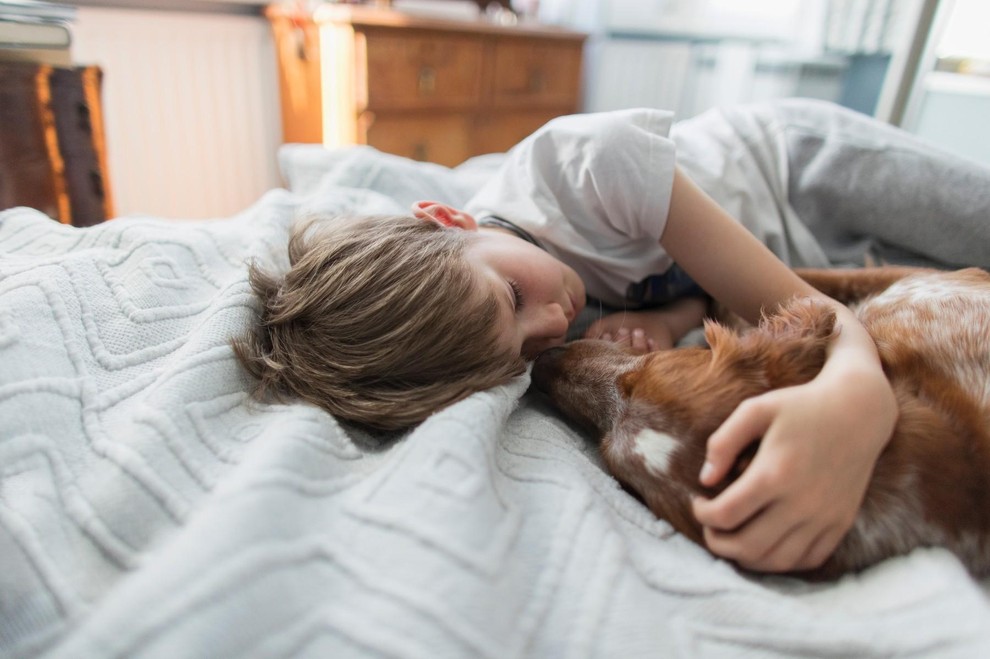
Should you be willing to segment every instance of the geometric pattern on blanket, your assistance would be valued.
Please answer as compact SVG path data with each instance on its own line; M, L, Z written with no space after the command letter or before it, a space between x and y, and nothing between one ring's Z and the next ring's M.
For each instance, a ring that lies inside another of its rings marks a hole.
M235 362L228 340L247 329L255 314L243 263L249 257L275 258L301 201L277 190L234 219L196 222L130 217L83 230L61 225L32 210L16 209L0 214L0 623L0 655L7 657L469 657L974 656L990 647L990 601L948 552L924 549L832 584L810 585L787 579L744 575L685 540L652 515L605 474L588 440L527 392L528 375L444 409L404 436L371 436L305 404L264 405L248 398L249 380ZM358 198L337 190L339 205L350 207Z

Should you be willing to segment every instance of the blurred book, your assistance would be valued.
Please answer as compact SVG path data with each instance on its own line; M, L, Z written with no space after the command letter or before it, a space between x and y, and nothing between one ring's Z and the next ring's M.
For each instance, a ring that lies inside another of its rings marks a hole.
M53 22L17 22L0 18L0 47L9 48L69 48L71 44L71 35L67 25Z
M0 0L0 61L15 61L41 63L58 66L67 66L71 64L71 38L70 23L75 19L76 13L75 7L55 3L32 0Z
M42 22L68 23L74 20L76 15L76 8L68 5L37 0L0 0L0 20L15 21Z

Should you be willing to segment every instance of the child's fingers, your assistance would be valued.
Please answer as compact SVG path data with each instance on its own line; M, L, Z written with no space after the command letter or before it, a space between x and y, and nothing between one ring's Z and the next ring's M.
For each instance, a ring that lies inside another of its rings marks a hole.
M647 338L645 332L641 329L637 328L632 330L631 335L631 346L634 351L642 353L646 352L649 350Z
M584 333L584 338L593 339L599 339L624 344L628 343L630 349L637 353L653 352L661 348L658 341L647 333L644 328L636 328L630 329L625 323L627 318L610 316L594 322Z
M584 333L584 338L597 339L614 340L618 341L624 338L628 338L629 330L625 325L625 317L621 314L613 314L599 319L592 323Z
M767 571L779 571L789 569L803 556L806 550L802 536L804 521L788 522L780 518L780 511L771 506L761 512L740 529L722 530L705 526L704 535L706 546L715 554L736 561L745 568Z
M774 417L775 407L767 397L759 397L749 399L740 404L709 438L707 445L705 462L699 475L699 479L702 485L710 487L716 485L727 475L741 452L754 441L760 438L766 431Z
M842 531L832 526L821 531L806 519L789 519L780 506L773 505L764 510L738 530L722 531L709 527L704 528L704 543L713 553L736 562L747 569L765 572L776 572L812 570L824 564L843 536Z
M634 352L642 354L659 350L658 342L651 337L649 337L643 329L634 329L631 334L631 347Z
M692 503L693 513L700 524L716 530L731 531L739 528L774 502L776 494L766 483L766 479L762 475L759 463L755 460L753 465L737 480L712 500L697 496Z
M839 529L831 527L819 534L809 546L801 560L796 563L793 569L802 570L809 570L817 568L824 564L831 555L845 534Z

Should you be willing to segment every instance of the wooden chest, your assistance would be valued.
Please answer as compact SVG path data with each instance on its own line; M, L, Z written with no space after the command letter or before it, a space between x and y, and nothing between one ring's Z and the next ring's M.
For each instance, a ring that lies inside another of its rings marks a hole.
M102 72L99 67L54 67L44 64L0 62L0 209L23 205L35 208L64 223L83 226L99 223L112 216L113 210L107 167L101 98Z
M392 154L453 166L477 154L505 151L554 116L579 112L584 34L543 26L497 26L481 21L458 21L409 16L395 11L366 7L327 4L315 12L311 26L296 20L286 29L276 24L286 17L270 10L268 14L276 29L282 77L283 128L285 141L321 142L330 147L365 143ZM294 57L311 60L289 72L284 59ZM284 46L287 39L295 40L289 49Z

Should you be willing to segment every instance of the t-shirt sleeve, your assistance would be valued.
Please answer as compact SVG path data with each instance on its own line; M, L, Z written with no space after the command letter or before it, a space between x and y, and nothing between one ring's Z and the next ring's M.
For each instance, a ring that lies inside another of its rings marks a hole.
M648 240L656 245L664 229L668 213L675 161L674 143L668 137L672 119L671 112L648 109L636 109L610 112L573 115L553 120L510 151L499 173L469 202L467 210L475 215L494 214L520 224L540 239L575 232L583 236L597 249L605 251L632 241Z

